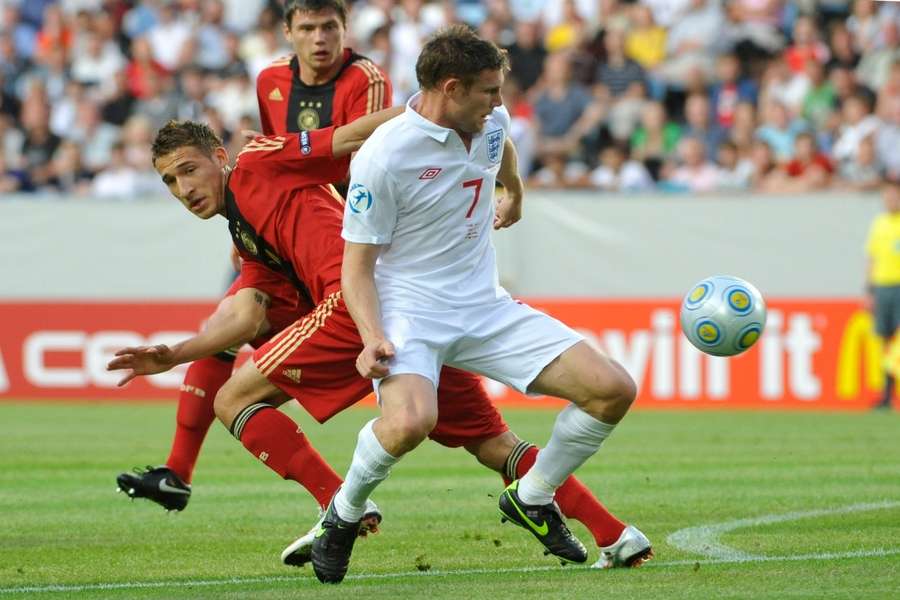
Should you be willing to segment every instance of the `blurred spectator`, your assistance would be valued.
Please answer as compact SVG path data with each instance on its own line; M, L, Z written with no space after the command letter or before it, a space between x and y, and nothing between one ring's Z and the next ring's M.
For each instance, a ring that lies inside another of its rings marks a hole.
M854 0L853 3L852 15L847 19L847 28L852 37L854 47L857 52L862 53L872 49L879 33L879 23L876 13L875 2L872 0Z
M842 123L838 131L838 135L832 149L832 155L840 163L855 161L859 150L859 146L863 139L875 134L879 128L880 122L871 112L869 100L864 95L854 95L847 99L842 107Z
M179 76L176 102L177 108L176 118L180 120L201 120L204 111L206 99L206 86L203 71L198 67L193 66L183 69Z
M781 58L775 58L767 66L762 77L762 84L760 94L761 104L765 105L768 100L774 100L785 106L791 117L801 114L804 100L812 84L804 73L794 74L788 66L786 61Z
M834 171L834 167L828 157L818 151L814 135L808 132L802 132L795 137L795 145L793 158L785 165L784 170L789 179L790 186L789 191L808 192L819 190L827 186Z
M119 71L113 77L110 82L110 90L108 94L104 99L101 111L103 121L119 126L125 123L128 117L131 113L136 102L136 98L131 93L128 86L128 75L126 71Z
M717 148L726 136L726 131L712 120L712 114L709 101L705 95L699 94L692 94L687 99L685 109L685 126L681 134L701 139L707 151L709 160L714 158Z
M52 175L47 182L48 191L52 190L68 196L82 196L88 194L91 189L91 181L92 173L83 166L81 159L82 153L80 145L69 140L61 143L54 155L52 165Z
M784 47L784 39L779 30L782 0L734 0L728 3L729 19L731 24L730 33L736 52L748 60L756 60L773 56Z
M394 104L403 104L418 88L415 72L415 65L421 48L428 36L445 24L443 11L438 4L425 4L424 0L400 0L392 14L393 22L390 32L390 37L392 49L390 78L393 84L394 96Z
M170 89L170 78L166 76L160 76L150 72L145 79L144 94L135 105L135 112L144 116L150 121L151 126L154 130L160 128L168 121L177 115L178 106L176 98Z
M14 53L23 63L31 59L35 50L38 27L36 23L30 23L22 19L18 5L8 2L3 4L2 30L8 37Z
M634 132L640 121L643 108L647 101L645 84L641 81L633 81L628 87L624 93L618 97L609 109L607 119L607 130L615 141L627 142Z
M830 51L831 57L826 65L829 72L834 68L839 66L849 69L853 69L858 65L860 58L853 45L853 39L851 33L843 23L838 23L832 26L830 36Z
M668 189L693 192L708 192L716 189L719 178L718 170L714 164L707 159L708 152L703 140L695 137L684 137L679 144L679 151L680 165L674 169L667 179Z
M75 123L69 133L65 136L68 141L77 144L80 149L79 162L83 162L85 170L91 173L95 173L103 168L109 162L112 148L120 136L119 128L111 124L102 121L99 107L93 99L85 98L78 103Z
M840 167L840 175L842 182L846 187L858 191L870 191L877 190L881 183L883 174L878 161L875 144L874 136L870 136L861 140L855 160L842 163Z
M568 188L585 187L588 168L583 162L571 160L563 153L544 153L542 161L544 166L538 170L529 178L528 183L531 187Z
M29 173L29 179L34 185L39 186L45 185L52 175L51 160L60 143L61 139L50 131L49 124L49 107L43 99L37 97L23 103L20 120L24 131L24 138L19 152L22 161L20 166Z
M790 119L790 114L786 106L777 100L770 100L763 107L764 116L762 125L757 129L756 136L771 147L778 162L786 162L792 158L796 135L806 128L802 121Z
M753 172L751 178L751 186L753 190L769 192L777 190L777 183L780 179L775 162L775 156L770 145L761 140L755 140L751 148L750 155L750 160L753 166Z
M752 161L748 158L741 158L736 145L730 141L724 141L719 146L716 160L718 168L717 173L716 188L720 190L748 190L752 183L754 168Z
M27 174L24 170L18 169L9 164L4 155L0 152L0 193L7 194L23 191L27 191L28 185L28 181Z
M227 66L229 58L227 51L227 34L223 25L224 11L224 6L221 0L203 0L201 7L201 21L193 36L188 42L192 46L188 49L194 58L193 62L200 67L208 71L217 71Z
M793 32L793 42L785 51L784 55L787 66L796 74L804 73L808 61L813 61L823 64L830 58L830 53L827 47L819 38L815 23L812 17L805 15L800 15L794 23Z
M886 171L888 176L895 179L900 179L900 129L900 94L896 94L883 102L883 120L878 129L875 140L876 144L876 153L879 163ZM895 68L895 72L900 73L900 68Z
M667 40L667 59L661 67L660 73L667 83L676 87L686 79L688 72L697 69L707 77L712 75L715 53L714 49L722 42L722 33L725 23L724 17L718 2L714 0L691 0L688 9L683 15L670 29Z
M625 49L626 55L635 61L647 71L651 71L661 64L666 55L667 30L654 22L653 13L649 6L636 4L632 6L631 14L633 25L626 36Z
M524 91L529 90L540 78L547 53L541 42L541 34L540 23L536 21L524 21L518 23L515 30L516 34L515 42L507 48L510 61L510 76L517 80Z
M605 191L639 192L652 190L654 186L653 179L641 162L627 159L626 150L620 144L611 144L601 151L599 165L588 176L589 184Z
M643 68L636 62L625 55L625 37L623 32L615 29L608 29L604 36L604 46L607 58L598 65L595 77L595 82L605 87L614 99L624 95L625 91L634 83L643 83L645 78Z
M168 71L174 71L188 62L188 57L185 51L187 43L191 35L191 25L196 16L189 13L176 14L175 7L172 2L163 2L158 8L158 22L147 32L147 38L151 48L153 59Z
M727 53L720 56L717 61L716 68L717 81L710 90L710 102L713 112L715 126L725 129L730 129L734 123L736 109L739 103L743 102L755 104L757 95L756 85L749 79L741 77L741 66L737 56L731 53Z
M859 64L856 71L858 81L874 90L880 90L888 83L893 65L900 61L900 49L898 33L899 26L896 19L888 19L883 22L881 39L883 44L865 55Z
M573 140L575 126L593 100L589 91L583 85L572 82L569 61L569 52L556 52L547 56L539 94L534 103L538 129L543 149L550 154L571 151L578 142L577 138Z
M109 80L125 66L125 60L115 43L109 41L105 42L97 33L89 32L86 36L84 48L73 58L71 75L73 79L83 84L98 85L105 81Z
M828 122L835 110L837 102L836 94L832 83L825 78L824 67L817 60L809 60L806 64L805 73L809 83L809 88L803 101L802 110L802 116L814 130L822 130L828 126Z
M655 180L660 179L660 172L664 162L675 154L681 135L681 128L678 124L667 120L665 108L660 102L649 102L643 107L640 124L631 136L631 152L634 159L641 161Z
M129 93L137 99L141 99L148 95L148 87L153 84L147 83L152 77L157 81L159 77L167 75L166 69L153 58L153 52L149 41L145 36L131 40L131 60L126 68Z
M35 57L40 61L45 60L50 50L59 50L65 58L71 47L73 38L71 30L68 26L61 9L57 4L47 4L44 10L42 26L37 35L35 49Z
M504 83L502 94L505 105L510 115L510 137L515 145L518 156L518 163L520 174L526 181L532 172L535 158L536 136L534 122L535 116L533 107L514 78L507 78Z

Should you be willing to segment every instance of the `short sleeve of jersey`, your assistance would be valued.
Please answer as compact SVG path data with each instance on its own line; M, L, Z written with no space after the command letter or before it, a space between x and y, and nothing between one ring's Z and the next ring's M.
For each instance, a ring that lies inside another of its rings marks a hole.
M245 258L241 264L240 289L252 288L260 290L273 297L281 293L284 288L285 284L292 285L284 276L271 270L261 263L253 259Z
M502 105L494 109L492 117L493 116L506 134L509 135L511 123L511 118L505 106Z
M369 158L369 154L364 147L354 160L351 169L351 178L344 210L342 237L348 241L356 243L382 245L391 241L397 219L399 195L394 180L381 166Z
M326 184L342 180L345 169L332 157L332 142L334 127L330 127L319 130L290 133L280 136L266 136L254 138L243 147L237 158L237 166L244 169L249 169L257 172L264 171L273 176L292 180L294 185L309 185Z

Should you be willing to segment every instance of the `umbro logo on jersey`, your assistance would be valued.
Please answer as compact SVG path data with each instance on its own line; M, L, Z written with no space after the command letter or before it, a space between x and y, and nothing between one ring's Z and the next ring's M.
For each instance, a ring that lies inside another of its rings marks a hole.
M283 97L280 90L277 86L268 94L268 99L274 101L283 101Z
M442 170L443 169L439 168L432 167L424 170L419 177L420 180L428 180L435 179Z
M285 368L283 371L283 376L288 379L296 383L300 383L302 372L301 368Z

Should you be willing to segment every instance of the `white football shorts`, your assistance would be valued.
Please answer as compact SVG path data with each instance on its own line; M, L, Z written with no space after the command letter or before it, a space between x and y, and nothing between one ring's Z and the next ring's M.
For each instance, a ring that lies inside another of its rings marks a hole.
M383 324L386 337L395 346L396 354L389 364L390 374L418 374L432 381L437 389L441 366L445 364L488 377L524 393L530 384L551 361L582 340L583 336L556 319L529 306L506 296L490 304L464 308L425 310L419 309L383 314ZM375 380L376 391L381 380Z

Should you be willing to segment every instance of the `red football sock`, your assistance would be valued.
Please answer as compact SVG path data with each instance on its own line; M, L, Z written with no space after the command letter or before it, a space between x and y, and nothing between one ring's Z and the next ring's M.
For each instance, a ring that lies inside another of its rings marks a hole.
M189 367L182 384L178 402L175 433L169 456L165 464L185 482L190 483L197 458L208 430L215 417L213 406L214 399L219 390L232 373L233 362L211 357L195 361Z
M567 517L579 521L586 526L593 536L598 546L608 546L615 542L619 537L626 526L609 512L603 504L594 496L592 492L573 475L570 475L556 491L555 499L559 506L562 513ZM521 455L516 466L516 475L520 478L533 466L538 452L538 447L532 446Z
M312 494L324 510L343 481L318 452L313 447L294 421L283 413L272 407L266 407L255 411L246 421L240 433L240 441L250 452L283 478L292 480L303 486ZM260 405L252 405L251 409Z

